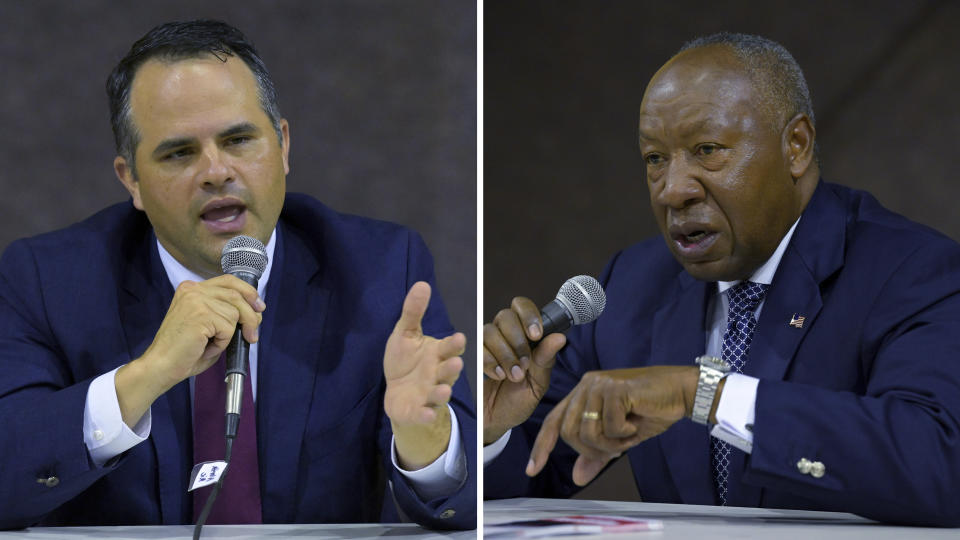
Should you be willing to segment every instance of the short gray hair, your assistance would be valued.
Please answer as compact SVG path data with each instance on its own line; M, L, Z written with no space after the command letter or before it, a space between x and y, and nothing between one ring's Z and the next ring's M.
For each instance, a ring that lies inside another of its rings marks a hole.
M782 129L787 121L798 113L804 113L810 120L811 124L816 125L810 93L801 68L791 54L780 44L764 37L748 34L723 32L696 38L684 44L677 54L689 50L714 45L722 45L731 49L735 56L746 68L762 101L760 105L776 124L776 129Z

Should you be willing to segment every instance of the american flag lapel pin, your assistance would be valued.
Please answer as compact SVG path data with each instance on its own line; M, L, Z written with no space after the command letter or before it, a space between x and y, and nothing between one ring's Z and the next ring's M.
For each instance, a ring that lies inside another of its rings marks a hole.
M790 326L800 329L802 329L804 324L805 318L804 316L794 313L789 323Z

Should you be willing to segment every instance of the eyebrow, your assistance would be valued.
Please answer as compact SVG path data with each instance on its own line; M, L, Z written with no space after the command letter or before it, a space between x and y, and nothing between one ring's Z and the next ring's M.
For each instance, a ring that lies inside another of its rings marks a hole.
M691 122L678 122L677 128L681 131L682 135L688 136L697 133L705 131L714 131L722 129L722 125L711 117L707 117Z
M190 137L179 137L165 140L158 144L152 153L153 157L158 158L169 151L194 144L197 139ZM243 133L249 133L256 134L260 132L259 128L250 122L242 122L226 129L217 134L217 138L221 139Z
M692 135L706 131L719 131L723 129L723 125L711 117L705 117L692 122L680 121L675 123L672 127L678 131L681 137L688 137ZM653 142L657 142L660 140L656 134L644 132L642 125L638 129L638 138L641 143L646 141Z
M219 133L217 138L224 138L243 133L251 133L255 134L260 132L259 128L250 122L242 122L244 123L237 124Z

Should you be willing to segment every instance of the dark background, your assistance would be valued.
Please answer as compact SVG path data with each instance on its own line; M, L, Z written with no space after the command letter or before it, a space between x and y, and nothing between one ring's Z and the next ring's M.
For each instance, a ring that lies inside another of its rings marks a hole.
M112 171L114 151L104 87L106 76L135 40L161 22L207 17L221 19L241 29L259 50L279 90L281 111L291 125L291 168L287 189L309 193L338 210L401 223L420 231L434 255L439 286L455 326L469 336L465 370L473 384L475 371L476 281L476 6L468 0L252 1L236 2L167 0L163 2L56 1L42 0L0 2L0 70L3 82L0 99L0 250L16 239L69 225L108 205L129 198Z
M549 301L566 278L581 273L596 275L615 251L658 233L650 213L642 159L636 147L636 119L646 82L687 39L720 31L756 33L775 40L790 50L805 72L814 102L823 175L829 180L871 191L884 205L960 240L960 215L954 210L960 195L956 174L960 136L960 109L956 90L960 85L960 3L945 1L816 1L792 2L505 1L487 0L484 9L484 262L483 318L489 320L516 295L529 296L541 304ZM587 498L637 498L628 463L623 459L579 496Z

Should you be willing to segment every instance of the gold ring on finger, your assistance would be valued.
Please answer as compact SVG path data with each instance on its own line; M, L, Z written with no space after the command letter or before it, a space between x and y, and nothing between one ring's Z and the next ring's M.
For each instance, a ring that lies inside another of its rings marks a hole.
M585 411L582 415L583 418L589 420L599 420L600 418L600 413L596 411Z

